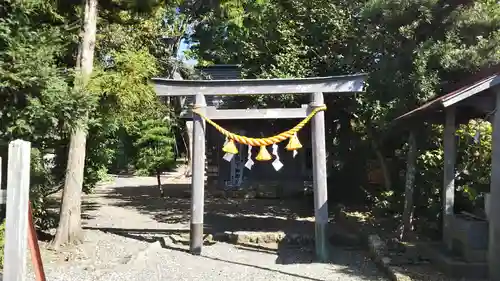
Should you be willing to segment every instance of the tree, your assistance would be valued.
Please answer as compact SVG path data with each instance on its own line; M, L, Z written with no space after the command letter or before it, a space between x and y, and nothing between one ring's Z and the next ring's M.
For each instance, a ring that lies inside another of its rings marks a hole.
M85 112L80 118L71 133L66 174L61 207L60 210L60 220L57 228L55 237L52 242L52 246L56 248L68 243L80 243L82 239L81 216L81 195L83 187L87 131L87 125L89 112ZM77 71L75 79L75 91L86 92L86 87L92 74L96 33L97 17L97 0L85 0L84 5L83 25L82 36L77 59Z
M196 44L191 53L194 57L206 64L215 63L241 64L246 77L302 77L336 75L361 72L368 73L366 93L350 99L338 98L325 100L329 109L325 114L331 127L327 128L327 148L336 161L329 168L345 182L357 182L364 191L362 199L368 198L390 216L400 216L403 206L405 158L401 152L408 140L392 126L393 119L429 99L446 93L456 83L484 67L500 62L500 6L495 0L468 1L404 0L400 1L380 0L354 1L312 1L297 0L287 1L271 0L261 5L244 4L246 10L253 11L256 16L243 18L242 25L237 25L216 14L203 18L206 24L197 26L191 39ZM415 126L416 144L420 151L432 150L434 157L420 156L417 162L416 186L423 186L416 194L415 203L423 206L415 210L415 215L423 214L435 220L439 203L437 193L441 178L436 168L441 137L439 128L422 123ZM366 178L365 164L374 157L384 171L385 185L381 188L364 188L368 183L359 179ZM253 103L266 106L299 102L285 95L264 99L254 99Z
M161 197L164 197L164 193L161 184L161 173L174 167L175 165L175 156L173 152L173 145L175 144L175 140L169 127L168 127L166 118L159 119L157 118L145 119L140 124L139 137L136 143L138 150L138 157L136 166L139 170L138 172L146 175L153 174L157 176L157 182Z

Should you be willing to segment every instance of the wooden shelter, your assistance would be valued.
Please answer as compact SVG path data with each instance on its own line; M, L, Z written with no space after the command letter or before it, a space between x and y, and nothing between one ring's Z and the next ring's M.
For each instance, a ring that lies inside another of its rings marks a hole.
M490 209L485 211L490 214L488 221L488 239L486 260L488 264L490 280L500 280L500 205L495 203L500 201L500 109L500 64L484 70L462 82L458 89L431 101L397 118L396 121L413 120L444 124L444 156L442 200L443 224L443 231L442 242L450 251L453 246L453 237L457 229L453 227L456 217L454 213L455 175L456 147L456 129L458 124L467 122L472 118L487 118L493 125L492 148L492 164L490 190Z
M158 96L195 96L194 107L198 113L192 115L193 121L193 130L191 203L190 249L192 254L201 254L203 238L204 188L206 149L205 121L199 113L211 119L231 119L277 119L304 118L317 109L325 106L323 94L350 94L364 91L365 74L314 78L290 79L204 80L177 80L157 78L153 79ZM312 138L314 203L315 207L315 228L316 254L319 260L324 261L328 260L326 228L328 221L327 186L327 178L324 111L318 111L311 120ZM241 96L256 95L268 95L271 94L311 94L311 104L296 108L252 109L219 109L212 107L207 107L206 96L218 96L237 95Z

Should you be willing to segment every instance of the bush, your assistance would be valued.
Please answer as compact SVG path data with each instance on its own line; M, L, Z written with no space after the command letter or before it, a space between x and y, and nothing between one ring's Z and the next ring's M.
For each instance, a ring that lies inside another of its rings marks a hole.
M31 169L30 200L32 205L33 211L34 222L37 228L44 230L54 227L56 222L54 217L48 212L48 207L49 203L48 196L58 191L62 186L64 175L64 167L59 166L51 160L47 159L44 159L44 154L38 148L32 148L31 153Z
M137 173L141 175L158 175L163 171L168 170L175 167L175 156L173 150L175 142L171 129L166 124L166 120L151 119L141 122L140 127L141 137L136 142L136 146L138 149L138 158L136 163Z

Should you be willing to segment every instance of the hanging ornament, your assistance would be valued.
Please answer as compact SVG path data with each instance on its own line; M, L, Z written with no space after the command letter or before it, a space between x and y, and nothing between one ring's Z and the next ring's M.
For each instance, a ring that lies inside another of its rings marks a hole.
M287 146L286 145L286 150L291 151L295 151L301 148L302 148L302 146L300 142L296 133L290 138L290 140Z
M224 145L222 150L227 153L233 154L237 154L238 152L238 150L234 142L234 140L230 139L229 140L228 139Z
M251 159L252 155L252 146L249 145L248 148L247 156L247 160L245 164L245 167L250 170L251 170L252 166L254 165L254 161Z
M268 161L272 159L272 157L267 150L265 146L261 146L258 154L255 159L259 161Z
M273 144L272 149L272 154L275 155L275 159L272 163L272 164L276 171L278 171L284 166L279 159L278 152L278 146L277 144Z
M223 151L226 152L223 157L224 160L228 162L232 162L231 161L236 153L229 153L230 150L228 150L232 148L230 147L228 147L230 141L226 138L226 140L223 146ZM234 149L237 152L236 146L234 145L234 141L232 144L234 148Z
M232 158L233 160L234 154L229 153L225 153L223 157L224 160L228 162L231 162Z

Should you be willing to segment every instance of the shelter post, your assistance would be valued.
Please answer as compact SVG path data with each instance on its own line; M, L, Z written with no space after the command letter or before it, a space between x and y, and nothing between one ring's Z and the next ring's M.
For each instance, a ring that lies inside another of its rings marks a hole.
M201 253L203 241L203 230L204 208L204 189L205 167L205 151L206 147L205 140L205 121L198 115L193 115L193 138L192 170L191 199L191 213L190 236L190 252L195 255L200 255ZM194 107L199 109L198 110L204 114L206 107L206 103L204 95L200 93L198 93L195 98L195 102Z
M492 202L489 207L488 214L489 212L489 235L488 256L489 276L490 280L500 280L500 204L497 203L500 202L500 109L500 87L496 87L496 109L493 120L492 141L492 162L490 188L490 202Z
M403 231L401 234L401 239L408 239L408 235L412 232L413 228L414 195L415 191L415 179L416 171L417 151L416 134L415 130L411 130L409 134L408 141L407 164L406 168L405 191L405 195L403 217Z
M325 121L324 112L320 110L312 119L311 127L312 133L313 182L315 215L315 239L316 255L319 261L324 262L328 261L327 237L328 215L327 190L327 178L325 136ZM315 107L324 105L324 100L323 93L317 92L312 94L311 106Z
M442 228L443 238L443 242L450 250L452 246L452 236L450 232L452 229L451 225L453 220L454 212L455 173L456 149L456 140L455 136L456 130L456 114L455 107L453 106L446 109L446 116L443 139L444 145L444 178L442 196L442 217L443 223Z

